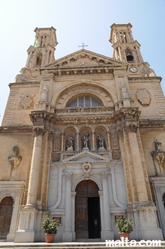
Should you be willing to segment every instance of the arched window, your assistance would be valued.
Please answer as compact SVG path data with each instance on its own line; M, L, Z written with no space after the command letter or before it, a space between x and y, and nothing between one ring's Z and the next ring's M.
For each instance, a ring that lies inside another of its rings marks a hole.
M103 106L102 102L99 100L93 97L89 96L80 96L82 97L78 97L74 99L73 99L68 103L66 107L90 107Z
M36 56L36 66L41 66L42 60L42 53L38 53Z

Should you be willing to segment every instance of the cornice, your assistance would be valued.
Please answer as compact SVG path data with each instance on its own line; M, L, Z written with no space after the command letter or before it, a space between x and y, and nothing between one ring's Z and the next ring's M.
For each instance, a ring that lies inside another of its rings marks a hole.
M141 76L143 77L137 76L132 76L130 77L129 75L128 79L129 83L135 83L136 80L138 84L140 80L141 83L141 81L145 81L146 82L151 83L151 81L155 80L159 80L161 83L162 78L160 76L146 77Z
M0 133L4 133L15 132L19 131L20 132L32 132L33 128L32 124L31 126L29 125L30 126L24 125L16 125L14 126L1 126L0 129Z
M9 85L9 87L15 86L19 87L18 86L20 87L20 84L22 88L23 87L29 85L33 86L36 85L40 85L40 82L38 81L33 81L29 82L31 81L27 82L23 81L24 82L15 82L7 84Z
M165 128L165 119L162 120L158 119L153 120L151 119L139 119L139 127L142 128L148 128L146 129L151 128Z

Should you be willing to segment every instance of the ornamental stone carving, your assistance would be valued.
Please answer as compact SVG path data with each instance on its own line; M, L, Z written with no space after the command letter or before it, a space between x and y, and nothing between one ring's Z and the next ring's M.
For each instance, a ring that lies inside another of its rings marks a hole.
M13 148L13 152L15 152L10 156L8 157L8 161L9 161L13 169L14 169L19 165L22 160L22 158L23 157L19 156L19 148L16 144Z
M24 95L21 99L18 106L18 109L23 110L28 109L32 109L34 105L34 101L33 100L34 96L28 95Z
M125 131L128 132L136 132L138 127L138 122L133 122L129 123L131 122L126 122Z
M85 162L84 164L83 162L82 168L83 172L87 174L89 174L91 170L91 163L89 162Z
M137 99L142 106L147 106L149 105L151 100L151 96L149 92L148 92L146 88L138 88L136 93Z
M141 111L138 110L138 107L129 107L125 108L122 108L114 113L114 117L117 119L122 120L124 118L131 118L129 117L136 119L134 120L138 120L140 116Z

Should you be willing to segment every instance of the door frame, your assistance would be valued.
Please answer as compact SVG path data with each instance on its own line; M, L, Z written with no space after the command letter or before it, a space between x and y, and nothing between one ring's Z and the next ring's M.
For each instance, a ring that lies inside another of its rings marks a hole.
M103 209L103 193L102 184L95 176L91 176L87 178L85 176L81 176L76 179L75 180L72 185L72 194L71 192L72 200L72 211L73 209L72 216L72 225L73 237L73 241L77 240L76 239L75 226L75 202L76 192L76 188L79 183L84 180L91 180L95 182L98 187L98 196L100 200L100 221L101 229L100 227L101 238L102 240L103 232L104 223L103 216L104 218Z

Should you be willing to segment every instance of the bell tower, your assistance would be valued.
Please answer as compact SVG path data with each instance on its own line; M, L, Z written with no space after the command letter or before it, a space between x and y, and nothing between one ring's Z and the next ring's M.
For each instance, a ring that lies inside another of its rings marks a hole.
M26 68L31 68L29 69L42 67L54 61L55 60L54 56L55 46L58 44L56 36L56 29L53 27L49 27L51 28L37 28L33 31L36 33L35 38L34 45L29 47L28 51L27 49L28 55L28 56L26 64Z
M132 35L132 31L131 30L132 26L129 22L128 24L113 24L111 27L110 41L114 50L114 54L113 55L114 59L119 60L123 62L130 63L142 63L143 61L143 59L140 50L140 44L135 40L134 39Z

